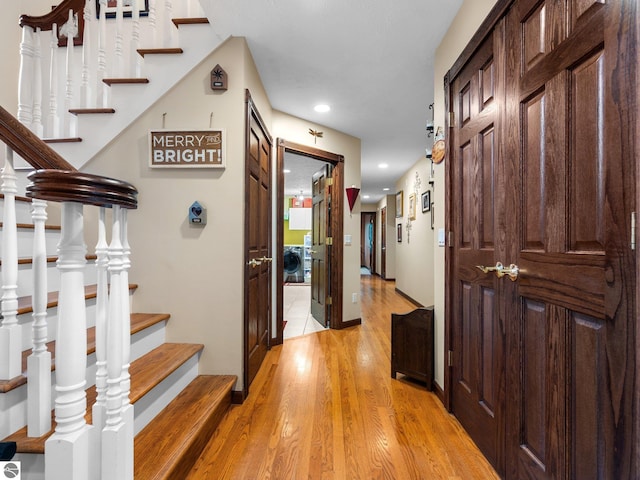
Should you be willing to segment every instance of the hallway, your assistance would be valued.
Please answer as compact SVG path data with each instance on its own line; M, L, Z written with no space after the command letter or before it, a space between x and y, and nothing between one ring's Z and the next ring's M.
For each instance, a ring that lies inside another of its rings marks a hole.
M399 479L490 479L498 477L455 419L448 414L436 396L417 383L390 379L390 313L410 311L414 306L395 292L394 282L386 282L375 276L361 276L362 326L342 330L329 330L292 339L270 350L250 389L249 398L241 405L233 406L204 450L187 480L243 479L329 479L342 480Z

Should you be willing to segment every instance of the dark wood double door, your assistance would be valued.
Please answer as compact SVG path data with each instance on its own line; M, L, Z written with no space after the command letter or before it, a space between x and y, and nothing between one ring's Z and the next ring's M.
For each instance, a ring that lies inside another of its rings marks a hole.
M638 478L636 349L635 256L630 246L636 191L635 181L636 49L637 1L597 0L537 1L499 1L484 26L485 32L449 72L449 204L452 245L448 253L447 338L451 360L446 381L449 407L500 474L509 479L625 479Z

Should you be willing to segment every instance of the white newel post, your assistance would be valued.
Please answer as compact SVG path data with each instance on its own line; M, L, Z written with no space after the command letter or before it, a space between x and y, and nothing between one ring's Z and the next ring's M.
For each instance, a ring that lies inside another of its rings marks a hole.
M56 340L56 382L55 415L57 423L54 434L45 442L45 479L84 480L97 478L95 446L93 440L93 426L87 424L84 417L86 412L85 374L87 359L87 329L84 291L85 247L83 237L83 205L66 201L62 206L62 225L61 238L58 248L58 257L57 265L60 272L60 286L58 310L58 322Z
M123 419L123 412L122 371L124 362L123 335L123 322L121 317L124 309L121 303L129 299L122 298L123 284L123 247L121 239L121 220L120 207L114 206L112 210L113 222L111 243L109 247L109 263L110 285L107 354L107 368L108 372L107 389L107 416L106 425L102 432L102 480L132 480L133 465L129 465L133 458L133 439L128 436L128 428Z
M2 183L1 189L4 196L4 212L2 236L3 241L2 248L2 323L0 327L0 378L8 380L22 374L22 363L21 352L22 340L21 329L17 320L17 310L18 306L17 293L18 262L17 249L17 231L15 206L16 184L16 177L13 165L13 151L7 146L5 165L0 176Z
M50 431L51 427L51 353L46 349L47 335L47 262L45 231L45 223L47 219L46 209L47 205L45 201L34 199L32 203L32 216L34 228L32 271L33 269L33 295L32 352L27 361L27 368L29 379L27 384L28 390L28 416L27 431L29 437L39 437Z

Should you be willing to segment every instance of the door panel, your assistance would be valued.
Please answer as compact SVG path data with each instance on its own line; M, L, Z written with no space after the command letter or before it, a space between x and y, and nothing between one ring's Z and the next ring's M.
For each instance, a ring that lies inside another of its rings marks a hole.
M271 148L270 137L262 125L250 99L248 105L248 119L247 138L248 148L246 162L246 185L245 280L245 390L249 386L258 371L267 352L269 339L269 327L271 323Z
M629 246L630 218L636 196L635 134L636 96L637 32L630 26L638 20L637 3L623 0L571 0L564 2L517 0L499 10L506 15L486 24L494 28L452 75L449 84L449 103L454 119L450 135L451 226L455 236L449 259L450 346L453 351L453 365L450 370L451 408L483 452L506 479L636 478L637 424L632 412L635 387L635 257ZM520 266L517 280L481 273L477 265L493 266L497 261Z
M328 163L312 176L312 208L311 263L311 313L314 319L327 328L330 322L327 305L327 297L330 295L328 281L330 277L327 238L329 236L328 227L330 223L328 186L326 181L330 176Z

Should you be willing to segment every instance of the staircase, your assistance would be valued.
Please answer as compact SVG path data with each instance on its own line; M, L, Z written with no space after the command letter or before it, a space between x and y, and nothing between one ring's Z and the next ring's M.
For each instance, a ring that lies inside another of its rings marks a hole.
M111 26L105 21L106 0L99 0L103 10L97 22L93 0L64 0L59 8L40 18L21 17L24 33L18 122L0 108L0 138L8 147L8 157L2 175L2 255L3 294L0 330L0 440L16 443L24 480L73 480L184 479L230 405L235 376L198 375L198 361L203 345L165 342L165 328L170 319L169 313L132 313L137 285L128 282L128 269L136 254L130 254L126 238L127 210L137 206L135 187L123 182L77 171L221 43L205 17L188 17L190 0L175 2L180 18L171 18L171 0L156 9L156 0L149 0L150 9L144 23L136 14L136 1L130 19L125 19L120 0ZM84 20L84 41L82 46L59 48L56 20L66 15L73 25L74 13ZM99 208L99 240L93 252L87 253L83 241L83 208ZM66 72L40 90L41 83L45 70L57 71L61 55L66 55ZM30 175L26 192L18 192L14 166L39 170ZM107 45L106 35L115 35L116 52L90 51L95 45ZM49 55L40 49L47 22L54 41ZM145 28L162 46L144 46L142 39ZM61 218L60 225L46 225L47 208ZM78 48L87 49L80 64L68 60ZM116 51L125 43L133 45L135 55ZM106 67L109 63L131 65L129 70ZM51 58L50 63L35 64L45 57ZM106 232L110 230L112 240L107 245ZM89 64L99 67L87 74ZM43 104L52 107L43 115Z

